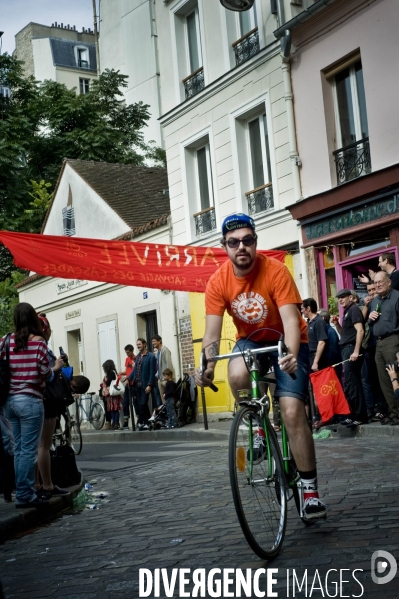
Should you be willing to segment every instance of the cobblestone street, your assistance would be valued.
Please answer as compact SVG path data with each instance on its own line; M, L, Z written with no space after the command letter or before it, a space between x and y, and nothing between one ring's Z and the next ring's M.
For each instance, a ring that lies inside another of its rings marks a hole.
M208 573L211 568L276 568L274 591L278 597L342 597L361 596L371 599L382 596L390 599L398 596L399 576L387 584L377 585L371 581L371 556L376 549L388 551L398 558L399 509L397 468L399 444L397 439L376 439L332 439L317 442L320 489L329 507L328 521L308 528L302 526L291 504L286 537L281 554L268 565L257 558L247 544L240 529L232 502L228 473L226 444L204 445L204 451L162 462L98 474L86 471L86 478L97 478L96 489L107 492L109 501L96 510L86 510L73 515L67 514L46 526L0 546L0 569L6 598L31 599L53 597L58 599L139 598L139 568L205 568ZM306 568L308 584L300 591L287 586L287 569L301 581ZM332 569L339 571L329 573L329 585L326 593L325 572ZM260 578L260 588L266 591L266 574ZM339 588L340 569L347 569L340 575L343 582ZM178 582L173 597L179 597ZM356 572L354 579L351 572L356 569L364 570ZM166 596L161 584L161 597ZM338 589L332 584L338 580Z

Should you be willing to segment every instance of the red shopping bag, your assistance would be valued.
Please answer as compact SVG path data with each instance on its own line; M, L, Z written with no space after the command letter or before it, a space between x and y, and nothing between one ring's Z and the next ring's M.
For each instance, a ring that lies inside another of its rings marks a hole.
M350 413L350 409L341 385L339 380L333 367L328 367L310 374L310 378L312 385L314 394L323 422L329 421L336 414L345 415Z

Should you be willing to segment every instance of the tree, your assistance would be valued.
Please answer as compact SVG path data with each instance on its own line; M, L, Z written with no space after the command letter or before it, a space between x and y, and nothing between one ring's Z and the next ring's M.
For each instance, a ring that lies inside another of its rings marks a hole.
M113 70L105 70L97 80L93 81L87 94L77 95L75 90L53 81L46 81L40 84L31 77L25 78L23 74L22 63L15 58L5 54L0 56L0 86L7 87L12 91L9 97L0 96L0 229L34 232L39 232L44 218L46 204L49 204L49 188L54 189L63 158L101 161L116 163L141 165L148 159L157 165L165 166L165 152L153 143L145 144L142 131L150 116L147 105L140 102L126 106L121 89L127 88L127 76ZM14 268L8 251L1 245L0 250L0 281L10 276Z
M19 303L19 298L16 286L25 276L25 274L18 271L12 272L10 277L0 282L0 337L9 332L13 331L14 327L13 322L13 314L15 306Z

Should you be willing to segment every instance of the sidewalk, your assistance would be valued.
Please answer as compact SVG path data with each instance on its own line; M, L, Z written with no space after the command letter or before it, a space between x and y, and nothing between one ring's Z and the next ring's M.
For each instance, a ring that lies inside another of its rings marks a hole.
M12 503L5 503L2 496L0 496L0 543L1 543L21 532L30 530L51 519L61 512L71 507L74 499L83 487L85 482L83 473L82 479L80 484L67 488L70 492L69 496L53 497L47 506L39 509L34 508L22 509L16 509L14 500Z
M219 421L208 421L208 430L205 430L203 422L199 422L176 429L168 430L164 429L153 431L136 431L121 429L116 431L108 430L82 430L83 444L88 443L142 442L149 441L196 441L200 442L209 441L219 441L228 440L230 433L232 418ZM331 425L324 427L320 430L330 429L332 438L364 437L383 438L399 438L399 427L387 425L383 426L379 422L360 426L353 429L340 425Z

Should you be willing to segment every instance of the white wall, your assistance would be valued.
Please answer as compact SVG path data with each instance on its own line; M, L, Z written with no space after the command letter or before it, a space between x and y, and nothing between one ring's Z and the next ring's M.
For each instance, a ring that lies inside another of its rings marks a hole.
M35 73L35 80L42 81L49 79L55 81L56 79L56 69L53 63L53 60L49 38L41 38L37 39L32 39L33 56Z
M43 234L64 235L63 226L62 209L66 207L68 202L69 189L71 189L75 216L76 236L80 237L113 239L127 232L131 229L110 207L74 170L70 165L66 164L64 172L58 187Z
M160 126L157 119L160 115L159 96L158 86L159 80L156 51L156 26L151 16L152 0L101 0L100 5L101 22L100 29L100 62L102 72L105 68L120 70L121 74L128 75L128 87L123 90L127 104L140 101L150 106L149 110L151 117L143 131L146 142L154 140L158 145L162 145Z

